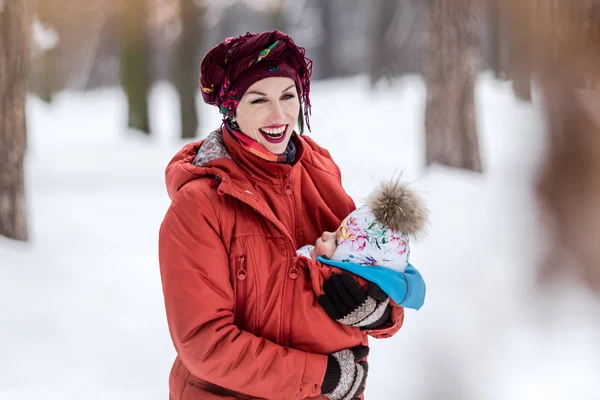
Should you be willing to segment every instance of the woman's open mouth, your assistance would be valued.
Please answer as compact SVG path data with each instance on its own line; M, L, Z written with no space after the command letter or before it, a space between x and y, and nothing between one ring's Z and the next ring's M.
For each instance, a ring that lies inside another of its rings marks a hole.
M288 126L289 125L282 125L277 127L271 127L259 128L260 132L263 136L269 143L276 144L281 143L285 138Z

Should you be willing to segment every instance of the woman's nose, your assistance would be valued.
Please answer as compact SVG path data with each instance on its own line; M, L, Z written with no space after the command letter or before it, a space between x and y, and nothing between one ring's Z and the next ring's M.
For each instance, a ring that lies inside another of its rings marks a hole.
M272 122L277 122L275 123L283 122L285 115L282 108L281 104L278 103L280 102L272 102L273 106L271 108L270 116L272 120Z

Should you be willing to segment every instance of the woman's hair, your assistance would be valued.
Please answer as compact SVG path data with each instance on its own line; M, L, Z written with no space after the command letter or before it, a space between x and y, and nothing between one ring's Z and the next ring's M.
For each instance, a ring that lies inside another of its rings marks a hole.
M301 135L304 133L304 129L305 125L304 116L303 106L301 103L300 106L298 118L297 122L298 126L298 134Z

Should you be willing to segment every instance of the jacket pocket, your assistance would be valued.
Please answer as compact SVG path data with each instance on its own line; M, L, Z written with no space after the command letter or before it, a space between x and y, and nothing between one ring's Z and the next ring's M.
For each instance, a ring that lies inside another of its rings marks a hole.
M260 398L252 397L246 394L232 390L223 387L203 380L192 375L191 374L187 381L187 385L194 391L201 392L197 394L203 397L196 397L199 399L205 399L209 396L203 394L210 394L220 399L253 400L265 400Z

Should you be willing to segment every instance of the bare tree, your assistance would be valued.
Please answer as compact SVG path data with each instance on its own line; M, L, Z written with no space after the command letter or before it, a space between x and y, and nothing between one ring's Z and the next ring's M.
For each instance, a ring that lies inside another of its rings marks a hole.
M426 144L426 165L436 163L481 172L482 168L479 151L475 111L474 92L479 60L479 42L478 23L475 8L477 4L475 0L427 0L426 34L424 48L424 75L427 87L427 98L425 118Z
M388 73L389 76L389 70L394 61L391 57L385 38L391 26L398 7L398 2L393 0L376 0L377 7L372 7L372 16L373 22L371 25L371 37L369 49L369 62L368 66L371 85L373 85Z
M284 10L285 0L276 0L273 5L272 9L270 11L272 19L273 30L274 29L287 33L288 26Z
M489 40L489 61L491 70L493 71L496 78L504 78L503 51L503 41L502 39L504 31L501 23L502 21L501 14L502 8L497 6L496 0L487 0L485 2L488 18L488 29L490 37Z
M148 96L150 81L149 67L150 69L149 42L147 30L149 12L148 0L120 0L121 22L121 83L127 96L128 104L128 126L148 134L150 133L148 113Z
M532 2L528 2L520 7L520 12L505 11L505 7L501 6L497 8L499 17L504 21L503 26L504 35L509 42L507 60L507 77L512 80L513 91L519 99L529 101L531 100L532 63L533 52L532 45L532 30L535 23L535 19L533 13ZM515 30L513 26L521 26L520 30Z
M43 52L40 58L41 67L38 91L41 99L47 102L51 102L55 91L57 90L56 75L56 68L59 52L59 46L55 45L48 48L42 49ZM52 29L56 26L58 22L56 16L58 8L54 2L49 0L36 0L36 13L40 23Z
M547 261L540 265L541 282L554 281L558 271L568 271L580 276L585 284L600 293L600 192L600 118L598 112L600 105L600 92L594 85L600 78L600 2L573 2L551 1L536 4L533 43L535 64L534 69L543 96L548 125L548 141L546 158L538 180L537 193L543 207L542 219L546 228L553 232L554 240ZM513 12L531 15L531 4L516 2L512 3ZM522 23L514 27L519 30L527 30L533 25Z
M335 3L331 0L319 0L318 4L320 12L321 24L323 35L319 49L319 60L318 69L320 78L328 78L336 75L335 50L335 18L334 9Z
M174 80L179 96L181 116L181 138L195 138L198 125L198 118L196 104L196 93L197 85L191 84L198 81L198 65L197 58L201 41L202 31L202 18L204 11L204 6L198 6L194 0L179 0L181 28L177 49L176 66L174 73Z
M31 25L29 3L25 1L0 2L0 91L1 95L0 102L0 234L11 238L24 241L28 239L28 234L26 216L26 205L24 191L24 178L23 163L26 146L26 130L25 107L27 80L30 53Z

